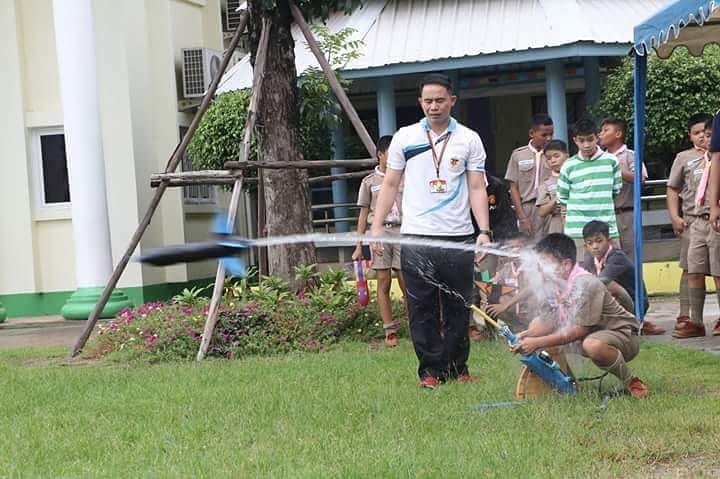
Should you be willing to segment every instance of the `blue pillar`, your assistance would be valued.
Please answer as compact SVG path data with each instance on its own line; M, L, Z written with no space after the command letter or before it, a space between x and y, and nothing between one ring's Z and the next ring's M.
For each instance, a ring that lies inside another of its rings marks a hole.
M585 93L586 103L588 107L595 105L600 97L600 74L599 61L598 57L584 57L584 71Z
M642 172L644 139L646 86L647 76L647 55L639 55L635 53L634 58L634 155L635 172ZM644 314L643 309L644 299L643 276L643 232L641 202L642 188L641 182L642 174L634 174L634 197L633 208L635 239L634 237L635 247L635 313L640 322L644 322Z
M547 104L548 106L548 113L554 121L554 138L568 142L567 116L564 63L560 60L548 62L545 67Z
M337 160L341 160L345 159L344 142L344 135L342 125L340 125L332 131L333 159ZM348 199L347 188L347 180L337 180L332 182L332 197L333 203L347 203ZM337 207L333 209L335 218L341 218L348 217L349 213L347 207ZM335 231L339 233L349 232L349 222L339 222L335 224ZM335 167L331 169L331 174L341 174L346 172L345 168Z
M396 120L396 111L394 85L393 77L382 77L377 80L377 103L379 136L390 135L394 134L397 129Z

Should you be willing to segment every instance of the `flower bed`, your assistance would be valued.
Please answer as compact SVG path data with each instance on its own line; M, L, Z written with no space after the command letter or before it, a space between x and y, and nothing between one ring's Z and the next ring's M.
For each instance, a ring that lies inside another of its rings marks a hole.
M369 341L383 337L382 323L376 302L372 301L366 308L358 304L355 288L347 282L346 273L332 271L316 277L308 278L306 286L297 292L292 292L286 282L275 278L264 278L258 287L250 288L245 280L226 284L223 302L218 314L218 321L208 354L215 357L235 358L251 355L283 354L292 351L320 351L342 340ZM99 332L89 345L86 356L94 358L107 357L138 359L153 361L193 359L197 353L208 309L208 299L201 296L202 290L191 290L179 295L170 303L148 303L131 310L123 310L115 319L99 327ZM401 302L393 301L393 315L396 320L405 316Z

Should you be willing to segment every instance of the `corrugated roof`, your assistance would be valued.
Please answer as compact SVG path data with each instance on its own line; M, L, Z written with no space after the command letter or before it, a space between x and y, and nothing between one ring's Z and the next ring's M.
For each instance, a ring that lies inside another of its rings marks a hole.
M348 16L339 13L332 15L327 24L332 32L351 26L358 30L357 37L363 40L362 56L344 67L343 71L354 71L393 65L419 63L437 60L470 57L487 54L523 51L568 45L582 42L593 44L627 44L628 50L633 42L633 27L668 4L673 0L365 0L363 8ZM227 73L220 87L220 92L251 86L252 76L249 58L245 58ZM293 27L297 68L300 73L317 62L307 50L299 29Z

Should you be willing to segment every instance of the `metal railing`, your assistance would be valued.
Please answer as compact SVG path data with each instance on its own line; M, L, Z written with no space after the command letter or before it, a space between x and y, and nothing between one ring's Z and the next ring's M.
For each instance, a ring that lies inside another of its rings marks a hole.
M312 223L314 228L323 228L326 233L330 233L335 224L341 222L349 222L353 226L357 224L359 215L355 215L336 218L332 217L334 208L344 208L359 212L360 207L353 203L332 203L328 204L323 204L313 205L311 209L313 213L321 211L324 218L317 219L313 219ZM665 209L648 209L643 211L650 217L648 221L642 222L647 226L660 226L670 224L669 215L666 222L664 218L667 213ZM644 182L644 188L664 188L667 183L667 179L653 179ZM666 194L664 194L646 195L641 197L642 202L646 204L655 201L666 201Z

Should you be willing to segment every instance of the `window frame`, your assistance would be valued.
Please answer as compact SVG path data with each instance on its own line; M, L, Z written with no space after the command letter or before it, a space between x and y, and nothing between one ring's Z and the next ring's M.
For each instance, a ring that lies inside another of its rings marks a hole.
M46 203L45 198L46 198L45 189L41 139L43 136L58 135L66 136L63 126L50 126L48 127L38 127L30 129L31 156L33 184L33 201L36 212L40 213L59 214L65 217L70 217L72 203L72 199L67 202ZM68 183L69 179L70 158L66 157L66 166L68 169Z

